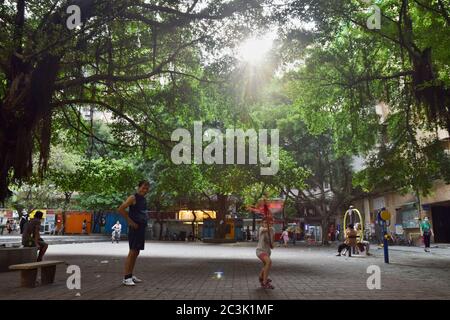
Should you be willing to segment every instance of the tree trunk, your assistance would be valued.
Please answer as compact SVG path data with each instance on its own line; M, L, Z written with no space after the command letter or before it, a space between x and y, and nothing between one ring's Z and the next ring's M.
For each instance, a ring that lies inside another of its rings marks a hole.
M328 216L326 217L322 217L321 223L322 231L322 245L327 245L329 244L328 239L328 231L329 225L328 220Z
M195 239L195 223L197 218L195 212L195 210L192 210L192 211L194 218L191 224L192 229L193 239Z
M34 67L17 56L15 52L11 58L11 72L7 81L8 85L6 95L0 103L0 148L0 202L10 195L8 187L11 180L23 181L31 176L33 167L32 156L36 145L40 154L39 167L41 174L46 167L49 152L51 133L51 117L52 109L51 102L54 90L54 85L59 67L59 58L48 54L39 60ZM11 178L10 171L13 173Z
M68 206L69 207L71 199L73 192L64 192L65 198L64 206L64 210L67 210Z
M160 226L159 235L159 239L160 241L163 240L163 221L159 220L158 222Z
M252 229L253 235L255 234L256 230L256 215L254 211L252 214Z
M288 198L287 194L286 197L283 202L282 215L283 223L283 227L287 225L287 218L285 214L286 203Z
M226 216L228 209L228 195L218 194L217 197L217 201L216 205L217 209L217 216L216 220L215 237L217 239L225 239L226 231Z
M163 240L163 221L161 217L161 214L160 209L156 206L155 205L156 212L157 222L160 226L159 231L159 239L160 241Z

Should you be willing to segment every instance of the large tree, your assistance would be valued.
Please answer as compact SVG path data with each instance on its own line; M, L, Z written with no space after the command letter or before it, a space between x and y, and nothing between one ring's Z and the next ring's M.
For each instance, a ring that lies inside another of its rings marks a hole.
M450 2L446 0L417 0L361 1L357 0L332 2L325 0L314 1L296 0L280 11L280 19L284 22L295 19L313 23L313 27L308 30L296 30L290 33L294 42L314 41L314 48L323 51L316 58L317 67L338 72L327 77L317 77L313 73L308 80L327 86L330 90L338 86L345 88L348 93L354 92L355 113L361 108L368 99L387 99L386 103L399 103L394 100L402 94L406 95L411 109L432 127L437 126L450 130L450 79L448 70L450 37ZM369 23L371 18L380 19L380 29ZM379 16L371 10L367 8L373 4L379 11ZM308 58L308 52L303 58ZM384 95L379 94L384 89Z
M38 153L40 173L44 171L47 165L54 112L71 105L89 104L108 110L131 124L148 138L163 143L158 136L135 123L127 114L127 95L138 92L139 87L152 87L174 76L189 76L202 78L202 74L189 68L192 50L200 51L200 43L205 52L210 52L222 46L218 33L236 36L245 31L252 18L259 15L261 1L245 1L237 0L226 2L212 0L205 3L197 1L87 0L61 1L8 0L2 2L0 13L1 28L0 36L0 117L2 125L0 129L0 201L8 195L8 184L12 181L21 181L31 176L33 154ZM66 11L69 5L78 5L81 10L81 25L72 30L67 27L67 20L74 18ZM247 26L236 25L243 20Z
M411 190L418 193L428 193L435 178L449 179L448 168L449 158L443 153L443 146L437 135L438 129L450 129L450 104L449 95L450 79L448 71L450 58L448 52L450 29L448 15L450 7L448 1L384 1L377 4L381 10L381 29L370 29L366 22L370 15L366 10L367 6L361 1L332 2L324 1L309 2L298 0L284 12L288 16L315 22L311 30L298 30L289 34L295 42L303 44L302 50L295 50L291 58L302 59L300 68L289 75L291 96L301 119L305 121L310 131L319 134L331 130L336 150L343 155L363 155L367 160L368 169L358 175L356 182L367 190L373 190L381 185L389 185L391 189ZM383 114L381 118L377 113L376 105Z

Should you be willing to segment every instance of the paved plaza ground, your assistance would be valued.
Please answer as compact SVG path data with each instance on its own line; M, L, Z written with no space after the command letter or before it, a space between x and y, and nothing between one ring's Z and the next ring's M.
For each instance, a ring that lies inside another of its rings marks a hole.
M129 246L125 240L118 245L107 242L82 243L50 245L46 260L63 260L68 264L58 266L55 284L28 289L19 287L19 272L0 273L0 299L191 299L207 300L228 299L383 299L450 299L450 248L433 248L431 253L425 253L422 248L395 247L390 252L391 264L384 264L382 249L373 248L373 256L335 257L336 247L308 247L303 245L286 248L276 248L273 252L273 268L271 276L276 290L264 290L260 288L257 277L261 264L255 254L255 243L217 244L171 242L148 242L137 263L135 274L145 281L133 287L124 287L121 283L124 261ZM78 265L81 269L81 290L69 290L66 285L68 275L66 271L67 265ZM381 289L369 290L366 283L369 276L367 267L375 264L381 268Z

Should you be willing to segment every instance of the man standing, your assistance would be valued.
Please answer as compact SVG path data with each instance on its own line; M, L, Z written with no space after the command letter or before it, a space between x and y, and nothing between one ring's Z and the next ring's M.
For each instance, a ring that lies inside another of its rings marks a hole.
M147 206L145 196L149 191L150 187L150 183L147 181L141 181L139 183L137 192L129 197L118 209L119 213L127 219L129 226L128 234L129 244L129 253L125 263L125 268L123 284L127 286L133 286L138 283L143 281L132 275L134 269L135 263L140 251L144 249L145 241L145 232L148 220L147 211ZM125 210L129 208L128 212Z
M37 261L38 262L42 261L44 255L48 247L48 244L44 242L44 241L40 236L40 232L41 220L43 216L43 212L37 211L35 214L33 219L25 223L23 228L22 239L22 244L26 247L37 247L39 252L38 256Z

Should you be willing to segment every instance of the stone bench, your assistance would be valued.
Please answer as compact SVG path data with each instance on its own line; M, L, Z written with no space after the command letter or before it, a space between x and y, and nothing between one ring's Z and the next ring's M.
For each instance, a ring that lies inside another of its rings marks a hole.
M37 271L41 267L41 284L44 285L53 283L56 271L56 265L65 263L63 261L44 261L38 262L20 264L8 266L10 270L21 270L21 286L24 287L32 288L36 286Z
M0 248L0 272L4 272L9 271L8 266L15 264L20 264L24 263L35 262L37 257L37 247L6 247L4 248Z

